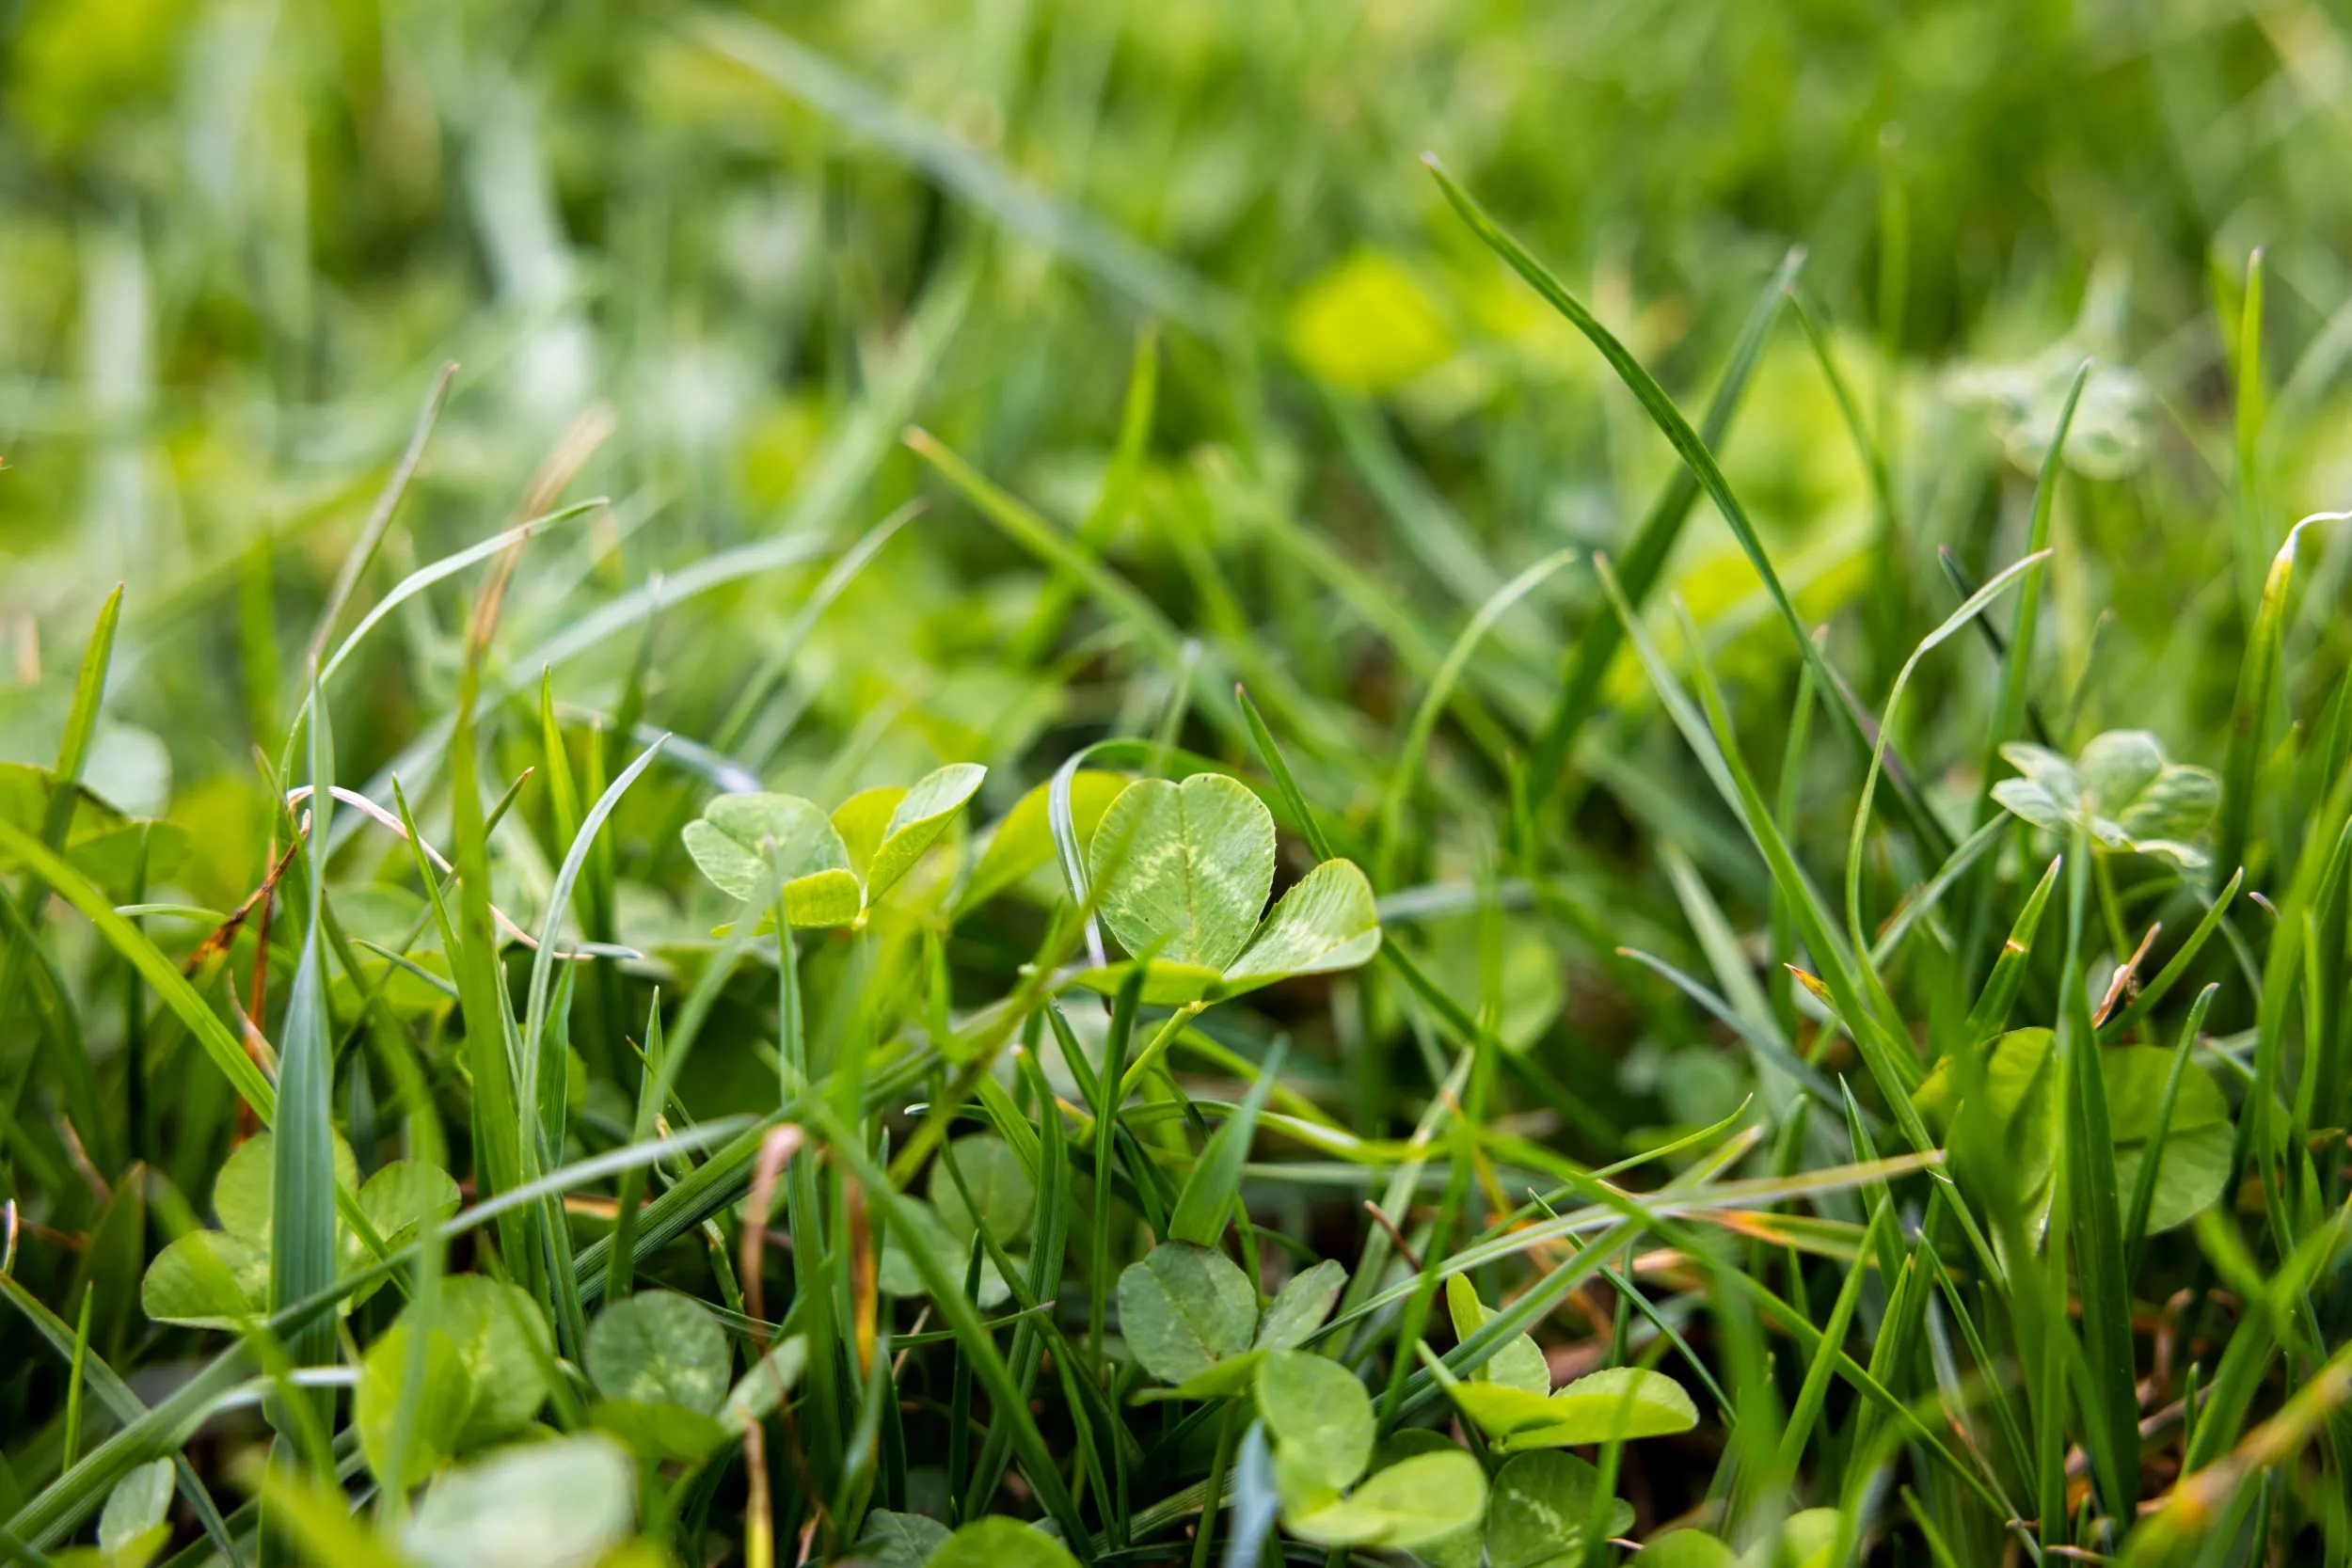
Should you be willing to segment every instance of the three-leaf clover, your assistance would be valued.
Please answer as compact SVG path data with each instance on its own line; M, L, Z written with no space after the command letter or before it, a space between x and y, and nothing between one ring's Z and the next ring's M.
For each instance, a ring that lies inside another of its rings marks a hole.
M2001 753L2023 776L1998 781L1992 789L1993 798L2012 814L2039 828L2064 835L2082 822L2093 841L2105 847L2169 856L2186 870L2203 867L2206 858L2188 844L2212 820L2221 799L2220 782L2209 769L2169 762L2158 738L2147 730L2110 731L2092 738L2074 761L2044 747L2020 742L2001 746Z
M722 891L738 899L756 898L780 872L786 914L795 927L820 928L860 925L877 901L903 878L980 785L987 769L975 764L951 764L927 775L911 787L878 787L852 796L829 816L812 802L797 796L755 792L718 796L681 834L697 867Z
M191 1230L171 1243L149 1265L141 1285L142 1305L150 1319L189 1326L230 1329L266 1311L270 1267L274 1178L273 1134L264 1131L237 1147L215 1178L214 1206L222 1228ZM455 1212L460 1190L448 1173L421 1161L393 1161L361 1184L351 1147L338 1134L332 1157L339 1185L356 1190L358 1205L380 1241L391 1247L410 1241L419 1223ZM350 1274L370 1260L359 1238L338 1220L339 1272ZM381 1280L346 1297L338 1309L346 1313L380 1287Z
M1381 940L1373 892L1361 870L1345 859L1326 860L1292 887L1260 924L1272 886L1277 834L1270 811L1244 784L1221 774L1201 773L1176 783L1147 778L1127 785L1104 813L1089 847L1089 872L1102 920L1130 956L1147 965L1142 1000L1160 1006L1205 1005L1289 976L1357 968L1375 956ZM1115 990L1128 971L1116 963L1082 978L1096 989Z

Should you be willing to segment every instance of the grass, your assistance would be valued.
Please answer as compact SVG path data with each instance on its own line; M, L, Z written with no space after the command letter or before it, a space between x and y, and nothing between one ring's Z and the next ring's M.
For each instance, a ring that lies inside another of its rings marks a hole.
M1836 5L1274 8L374 8L274 13L196 0L107 9L32 0L7 18L0 596L14 673L0 694L0 1558L24 1562L1372 1564L2352 1562L2352 647L2343 636L2341 134L2306 68L2344 41L2320 11L1969 4L1859 20Z

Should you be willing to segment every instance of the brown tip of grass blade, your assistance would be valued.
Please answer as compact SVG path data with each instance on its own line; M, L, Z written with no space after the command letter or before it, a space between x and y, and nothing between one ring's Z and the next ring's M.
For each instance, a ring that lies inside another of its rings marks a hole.
M2138 970L2162 928L2162 922L2152 924L2128 960L2117 969L2092 1018L2093 1027L2102 1026L2128 994L2137 995Z
M548 452L516 509L513 524L519 525L545 515L617 426L617 419L610 404L599 402L581 411ZM479 601L469 631L468 645L469 657L478 661L487 649L502 610L503 601L528 539L519 539L501 554Z

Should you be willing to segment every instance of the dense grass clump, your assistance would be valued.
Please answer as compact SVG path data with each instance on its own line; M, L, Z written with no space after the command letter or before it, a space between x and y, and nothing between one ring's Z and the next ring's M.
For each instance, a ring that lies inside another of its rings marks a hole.
M2345 43L2320 11L1969 4L1866 19L1835 6L1075 6L702 10L30 1L8 24L0 530L12 681L0 695L0 1558L34 1564L1263 1564L2352 1563L2352 643L2343 636L2344 430L2341 162L2312 67Z

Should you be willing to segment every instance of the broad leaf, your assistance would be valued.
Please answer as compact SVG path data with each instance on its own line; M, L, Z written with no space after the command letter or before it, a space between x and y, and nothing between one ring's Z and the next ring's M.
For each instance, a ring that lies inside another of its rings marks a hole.
M735 1434L720 1420L677 1402L628 1400L601 1400L591 1405L587 1413L590 1425L621 1440L642 1458L656 1464L675 1461L697 1465L720 1449Z
M405 1160L386 1164L361 1185L357 1196L360 1210L389 1247L411 1240L420 1222L443 1220L456 1212L462 1196L456 1181L447 1172L423 1161Z
M2147 786L2154 783L2167 765L2162 746L2153 734L2143 730L2105 732L2086 744L2074 765L2084 796L2094 812L2119 819Z
M1139 1262L1128 1266L1120 1275L1118 1293L1121 1331L1131 1353L1153 1377L1169 1384L1184 1384L1222 1360L1248 1350L1258 1316L1257 1293L1239 1267L1219 1252L1190 1243L1172 1242L1158 1245Z
M1362 1475L1371 1457L1375 1433L1371 1399L1356 1376L1336 1361L1293 1350L1268 1353L1259 1366L1254 1384L1259 1411L1277 1445L1277 1466L1289 1466L1299 1476L1334 1492L1345 1489Z
M1361 1545L1407 1549L1450 1536L1478 1522L1487 1504L1487 1482L1476 1460L1465 1451L1451 1449L1417 1455L1374 1474L1348 1497L1302 1514L1291 1513L1286 1497L1285 1525L1303 1539L1326 1546Z
M1781 1549L1776 1560L1792 1568L1830 1568L1843 1518L1836 1508L1823 1507L1800 1511L1789 1515L1781 1526Z
M1223 972L1224 990L1230 993L1255 988L1287 976L1351 969L1371 961L1381 941L1373 891L1362 872L1350 861L1333 860L1320 863L1285 893L1247 949Z
M951 1532L937 1521L923 1515L876 1508L866 1515L863 1535L853 1549L857 1559L871 1568L924 1568L939 1546L948 1541Z
M636 1468L627 1452L608 1435L586 1433L505 1448L475 1465L447 1472L425 1493L401 1537L402 1550L421 1568L588 1568L631 1531L638 1493Z
M1506 1462L1495 1477L1485 1529L1490 1568L1530 1568L1578 1560L1600 1488L1600 1476L1592 1464L1554 1449L1519 1454ZM1634 1510L1621 1499L1613 1499L1604 1522L1604 1534L1615 1535L1631 1527Z
M1700 1530L1684 1528L1673 1530L1651 1538L1644 1544L1641 1558L1645 1568L1733 1568L1738 1560L1730 1546L1716 1537Z
M224 1231L253 1237L265 1243L270 1235L273 1206L275 1135L265 1130L251 1136L231 1152L215 1179L213 1196L215 1212ZM356 1157L346 1141L338 1133L334 1138L333 1159L337 1180L347 1189L360 1186Z
M536 1414L548 1395L540 1364L553 1356L552 1339L533 1299L520 1288L475 1275L459 1275L443 1280L436 1323L453 1342L468 1374L472 1397L457 1444L462 1452L521 1431Z
M1590 1374L1546 1397L1499 1384L1456 1380L1444 1385L1458 1407L1494 1439L1501 1451L1517 1451L1669 1434L1692 1429L1698 1414L1682 1386L1663 1374L1637 1369L1616 1368Z
M403 1492L423 1481L457 1451L474 1401L472 1380L457 1345L447 1333L435 1328L426 1346L421 1379L414 1402L407 1445L397 1480L390 1476L393 1437L408 1360L412 1324L400 1321L376 1338L364 1356L354 1399L353 1420L364 1454L380 1485Z
M98 1543L103 1553L118 1559L135 1554L146 1540L159 1530L164 1533L153 1544L159 1547L168 1538L167 1518L175 1483L173 1463L167 1458L135 1466L117 1482L109 1494L98 1525Z
M1614 1368L1589 1374L1556 1391L1545 1402L1555 1412L1553 1423L1515 1434L1504 1446L1514 1448L1559 1447L1672 1434L1692 1429L1699 1419L1696 1408L1679 1383L1662 1373L1636 1368Z
M932 1552L927 1568L1076 1568L1075 1560L1061 1544L1044 1533L1002 1515L989 1515L963 1526Z
M423 1161L399 1161L387 1164L360 1187L357 1203L387 1248L398 1248L415 1240L421 1224L439 1222L455 1212L461 1202L460 1189L450 1174ZM373 1259L358 1236L346 1229L340 1235L342 1268L347 1273L368 1265ZM355 1291L349 1299L353 1307L372 1297L389 1281L380 1279Z
M887 820L885 831L865 874L868 904L878 899L902 879L923 853L944 832L955 815L978 789L986 775L986 768L976 764L952 764L930 772L904 793Z
M1260 1317L1253 1342L1255 1348L1269 1350L1292 1349L1304 1344L1327 1319L1346 1284L1348 1271L1335 1259L1327 1259L1285 1282Z
M1107 810L1092 839L1089 863L1104 922L1130 954L1222 972L1240 956L1259 920L1271 888L1275 848L1275 825L1264 804L1242 784L1221 774L1202 773L1178 784L1146 779L1130 785Z
M2167 856L2190 869L2205 863L2203 855L2185 844L2208 826L2220 803L2221 783L2210 770L2169 763L2155 735L2137 730L2106 732L2093 738L2073 763L2048 749L2021 742L2002 746L2001 754L2024 776L1997 782L1991 793L2004 807L2037 827L2058 834L2069 833L2079 816L2100 846Z
M767 884L773 864L785 878L784 895L787 915L795 927L818 927L852 924L864 907L863 890L851 871L849 853L833 823L810 801L785 794L745 793L716 797L699 819L685 828L682 839L697 865L716 886L737 899L753 899Z
M1050 820L1050 781L1030 789L996 825L961 895L958 907L968 910L998 895L1053 862L1055 849ZM1072 778L1071 799L1073 826L1079 844L1090 843L1104 814L1128 783L1122 775L1085 768Z
M250 1236L207 1230L194 1231L170 1243L149 1267L142 1282L141 1302L146 1314L155 1321L199 1327L232 1329L266 1310L270 1260L266 1243Z
M941 1222L957 1240L961 1256L983 1221L997 1243L1008 1246L1026 1232L1035 1208L1036 1186L1017 1154L1001 1138L984 1132L955 1140L931 1167L928 1186L929 1197ZM956 1163L953 1173L947 1167L949 1157Z
M589 1328L585 1347L586 1368L598 1389L610 1400L680 1405L706 1417L718 1410L727 1392L730 1357L724 1332L707 1307L693 1298L670 1291L644 1291L609 1305Z
M969 1236L958 1238L930 1203L909 1196L901 1204L920 1236L907 1236L895 1227L887 1235L877 1275L880 1291L893 1297L920 1297L930 1293L909 1253L911 1248L919 1243L946 1262L951 1276L961 1279L969 1251ZM1001 1305L1009 1295L1009 1288L990 1259L982 1258L977 1305L986 1310Z
M830 819L842 840L852 874L866 883L874 856L889 830L890 817L908 792L903 786L878 786L854 793L832 813Z
M1502 1345L1494 1354L1471 1374L1471 1378L1530 1392L1540 1397L1550 1393L1549 1369L1542 1351L1533 1337L1522 1333ZM1496 1314L1478 1300L1476 1291L1467 1275L1456 1274L1446 1280L1446 1303L1457 1339L1468 1339Z
M1243 1393L1253 1386L1258 1369L1270 1352L1254 1347L1247 1351L1214 1363L1204 1370L1163 1392L1147 1392L1137 1398L1164 1398L1199 1401L1228 1398Z
M2031 1203L2042 1194L2050 1178L2060 1111L2052 1030L2038 1027L2010 1031L1994 1040L1982 1069L1985 1119L1962 1114L1963 1073L1952 1060L1942 1061L1914 1094L1914 1103L1931 1126L1949 1130L1954 1157L1963 1169L1982 1172L1987 1163L1998 1163L2001 1179L2013 1184L2018 1200Z
M2208 1073L2192 1062L2185 1064L2159 1162L2147 1223L2148 1234L2157 1233L2181 1225L2217 1200L2228 1183L2233 1132L2227 1101ZM2119 1191L2127 1195L2135 1192L2141 1165L2160 1116L2172 1053L2150 1046L2102 1050Z

